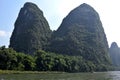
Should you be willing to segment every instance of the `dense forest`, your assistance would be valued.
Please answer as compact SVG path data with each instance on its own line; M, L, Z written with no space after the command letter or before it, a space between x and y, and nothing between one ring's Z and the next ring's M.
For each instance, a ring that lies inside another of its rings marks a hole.
M93 62L84 60L82 57L78 56L72 56L56 54L57 53L46 52L42 50L39 50L34 53L34 56L33 56L26 54L17 52L11 48L5 48L5 46L1 46L3 47L0 47L0 69L5 70L20 70L25 71L23 70L30 71L56 71L73 72L85 72L102 71L107 71L112 69L113 68L107 65L101 64L94 64Z

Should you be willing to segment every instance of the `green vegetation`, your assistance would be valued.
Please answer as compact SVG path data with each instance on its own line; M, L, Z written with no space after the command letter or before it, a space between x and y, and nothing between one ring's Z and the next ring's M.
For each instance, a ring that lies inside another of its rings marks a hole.
M5 70L34 70L35 66L35 61L34 57L31 56L26 54L21 53L17 53L17 52L10 48L5 48L4 46L0 48L0 69Z
M56 54L55 53L47 52L40 50L37 51L34 56L28 55L29 54L19 53L10 48L6 48L3 46L4 47L0 47L0 69L5 70L14 70L31 71L54 71L71 72L85 72L102 71L106 71L110 69L110 67L106 65L102 64L101 65L97 64L92 63L94 62L84 60L81 56L72 56Z
M27 74L25 73L29 74L33 74L46 73L66 73L64 72L52 71L22 71L18 70L20 71L16 70L0 70L0 74Z

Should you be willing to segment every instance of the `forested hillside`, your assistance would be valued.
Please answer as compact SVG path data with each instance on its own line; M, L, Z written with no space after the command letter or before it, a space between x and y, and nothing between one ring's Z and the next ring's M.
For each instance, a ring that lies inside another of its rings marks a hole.
M36 51L34 56L28 55L29 54L19 53L10 48L5 48L5 46L1 46L3 47L0 47L0 69L5 70L18 70L25 71L23 70L28 71L55 71L72 72L85 72L102 71L106 71L111 69L111 67L103 64L96 65L94 64L90 61L88 61L79 56L72 56L64 55L64 56L59 54L59 55L54 53L48 52L47 52L40 50Z

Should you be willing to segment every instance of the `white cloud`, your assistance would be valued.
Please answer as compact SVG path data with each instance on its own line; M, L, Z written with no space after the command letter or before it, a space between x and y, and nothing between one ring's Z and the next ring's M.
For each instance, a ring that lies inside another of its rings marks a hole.
M2 37L6 36L6 32L1 30L0 31L0 37Z
M3 31L5 30L0 30L0 37L7 37L11 35L11 32Z

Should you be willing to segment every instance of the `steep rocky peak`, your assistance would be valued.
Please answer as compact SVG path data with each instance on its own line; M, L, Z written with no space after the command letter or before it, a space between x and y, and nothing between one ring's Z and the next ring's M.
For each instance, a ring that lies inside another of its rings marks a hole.
M37 5L31 2L26 2L24 5L24 7L28 7L28 8L32 6L38 7L37 6Z
M86 8L91 9L89 8L93 9L89 4L85 3L81 4L79 7L84 8L88 9Z
M101 61L102 63L107 62L109 62L108 51L108 45L105 33L104 34L104 29L103 29L101 21L97 12L89 5L85 3L81 4L81 5L74 9L65 17L57 31L54 34L53 39L51 44L51 48L50 50L57 53L71 55L79 55L86 59L87 58L92 61L93 59L97 62ZM91 54L91 58L90 56ZM107 61L104 61L105 60Z
M88 14L90 15L94 14L94 15L98 16L98 15L96 11L95 11L93 7L85 3L82 4L73 10L72 10L70 14L76 13L77 14L81 15ZM87 15L85 15L85 16L86 16ZM96 14L97 14L97 15L96 15Z
M82 4L75 9L84 9L82 10L86 11L94 10L91 6L85 3Z
M116 42L114 42L112 43L110 48L118 48L118 46Z
M120 67L120 49L117 44L116 42L112 42L111 46L109 50L110 57L113 65L118 67L119 65Z
M49 41L48 41L51 35L52 31L51 31L48 23L46 19L43 14L42 10L40 10L38 6L35 4L30 2L26 2L28 3L25 3L23 7L22 7L20 11L17 19L15 23L15 27L12 34L10 41L10 47L11 47L15 50L19 52L25 52L23 53L33 54L34 52L35 51L39 49L45 49L48 44Z
M76 24L80 26L82 26L88 28L92 27L91 31L95 30L92 28L96 28L98 27L94 25L99 24L101 24L102 27L102 25L98 14L94 9L93 7L85 3L82 4L76 8L71 11L64 19L62 22L62 23L58 29L58 31L63 31L63 29L65 33L67 30L66 29L73 27L74 24ZM77 25L76 27L78 27ZM103 29L102 31L104 31Z
M38 9L38 6L35 4L30 2L26 2L23 7L23 8L28 9L33 8L34 9Z
M43 13L42 10L40 10L38 6L35 4L30 2L26 2L23 7L22 7L20 11L19 16L23 16L25 19L27 16L27 19L31 19L36 16L39 15L40 16L41 15L42 17ZM36 15L35 16L35 14L36 14Z

